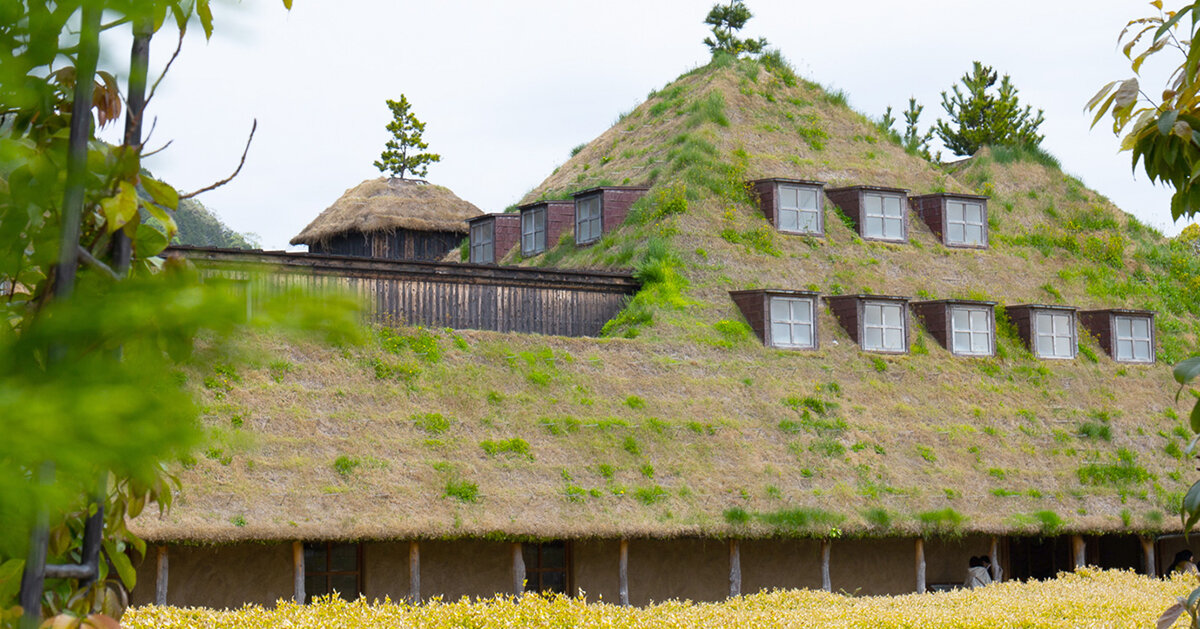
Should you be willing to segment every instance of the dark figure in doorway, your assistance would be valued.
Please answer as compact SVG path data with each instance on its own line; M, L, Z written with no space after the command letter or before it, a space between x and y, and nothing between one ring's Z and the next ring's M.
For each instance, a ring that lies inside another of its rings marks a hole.
M991 583L991 579L987 570L984 566L983 558L972 556L969 561L969 567L967 577L964 583L964 587L968 589L985 586Z
M1199 574L1197 566L1194 562L1194 556L1191 550L1185 549L1180 551L1176 554L1171 566L1167 573L1168 575L1176 573Z

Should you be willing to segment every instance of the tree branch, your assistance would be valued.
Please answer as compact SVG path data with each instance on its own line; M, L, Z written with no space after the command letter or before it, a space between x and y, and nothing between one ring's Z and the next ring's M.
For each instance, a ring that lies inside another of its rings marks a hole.
M153 98L159 85L180 53L183 45L185 35L185 31L181 30L176 48L160 75L152 85L150 91L143 104L143 112Z
M86 264L101 271L116 281L122 279L115 271L103 262L93 256L89 250L81 245L78 245L78 254L81 260Z
M159 148L149 152L143 152L140 157L143 159L154 155L164 150L170 146L173 142L173 140L169 140L166 144Z
M213 184L190 193L178 196L180 200L192 198L200 194L220 187L232 181L240 172L245 162L257 125L257 120L255 119L239 164L237 168L232 175Z

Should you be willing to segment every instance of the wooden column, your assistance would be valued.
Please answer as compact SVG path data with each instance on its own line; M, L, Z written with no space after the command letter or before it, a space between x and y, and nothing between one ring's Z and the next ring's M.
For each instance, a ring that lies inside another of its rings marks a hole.
M741 580L740 549L739 540L735 539L731 539L729 543L729 597L736 597L741 595Z
M629 543L627 539L621 539L619 543L619 572L618 576L619 580L619 604L623 606L629 606L628 571L628 553Z
M294 602L300 604L304 604L305 600L305 574L304 551L303 543L296 540L293 545L294 585Z
M1082 567L1086 564L1086 547L1084 539L1082 535L1077 534L1071 536L1071 541L1073 556L1074 567L1078 569Z
M156 600L155 598L156 605L163 606L167 606L168 580L168 551L166 545L158 545L157 551Z
M989 554L991 562L990 575L993 581L997 582L1001 580L1000 576L1001 570L999 559L999 538L996 536L992 536Z
M1144 571L1146 575L1152 578L1157 576L1154 539L1151 537L1139 537L1141 543L1144 557Z
M926 593L926 567L924 541L922 538L917 538L915 542L915 561L916 583L916 593Z
M421 602L420 571L420 553L418 540L410 540L409 549L409 567L410 585L408 598L411 603L415 604Z
M524 592L526 576L526 568L523 557L522 544L518 542L511 545L512 561L512 573L513 583L512 590L515 595L519 596Z
M821 541L820 554L820 564L822 587L823 591L831 592L830 562L831 542L828 538Z

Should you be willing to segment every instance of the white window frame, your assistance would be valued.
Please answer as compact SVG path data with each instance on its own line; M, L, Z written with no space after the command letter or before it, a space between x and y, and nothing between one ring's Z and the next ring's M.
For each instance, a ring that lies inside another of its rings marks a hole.
M896 301L864 300L862 304L862 315L860 344L863 349L869 351L893 353L904 353L908 352L907 339L906 303ZM889 325L886 321L885 310L896 308L899 312L899 325ZM889 331L898 332L900 343L899 347L889 347L887 341ZM879 338L879 344L875 345L869 342L873 330L878 330ZM877 310L879 314L878 323L870 322L872 312Z
M893 193L873 191L865 191L861 192L862 237L871 239L893 241L902 241L906 238L905 200L903 195ZM892 216L887 215L887 202L890 198L898 203L898 215ZM879 199L879 212L872 212L870 199ZM878 234L873 233L873 221L879 221L880 230ZM898 233L890 236L889 224L898 228Z
M494 263L495 259L495 220L477 222L471 225L470 242L470 263L483 264Z
M945 206L945 244L950 245L977 247L986 247L988 242L986 207L984 202L976 200L952 199L946 199ZM974 222L967 219L968 206L979 208L979 220ZM979 227L979 241L973 241L966 236L969 227ZM962 216L961 220L956 220L952 217L951 204L961 206ZM962 230L962 237L955 239L953 235L956 227Z
M994 329L992 308L985 306L949 305L950 348L953 354L967 356L994 356ZM959 328L955 315L959 312L966 312L968 320L966 328ZM966 348L959 347L959 335L966 335L968 342ZM980 320L976 317L981 314L984 326L984 330L977 329L975 324ZM979 341L982 341L982 349L980 349Z
M1114 360L1122 362L1151 363L1155 361L1153 325L1152 317L1133 315L1113 315L1113 354ZM1146 323L1145 337L1137 335L1133 325L1138 322ZM1146 351L1146 358L1136 358L1138 344L1144 344ZM1130 330L1126 335L1121 333L1122 322L1128 322ZM1128 354L1123 353L1123 345L1128 346Z
M780 232L813 235L822 235L824 231L822 190L816 187L796 184L778 183L776 190L776 220L777 228ZM785 192L795 191L797 197L795 207L785 206L784 199ZM785 227L785 214L795 214L795 228ZM802 200L804 194L811 194L814 207L804 207ZM805 217L816 225L811 229L806 229L802 221Z
M575 238L576 244L587 244L601 239L603 228L602 220L603 216L603 206L602 193L575 199Z
M1034 352L1037 357L1045 359L1051 359L1070 360L1076 357L1078 343L1077 338L1075 316L1073 312L1069 312L1049 310L1033 311L1031 319L1031 330ZM1060 354L1057 349L1059 339L1067 343L1068 355ZM1041 324L1044 318L1050 318L1050 332L1043 332ZM1049 340L1051 352L1043 353L1043 339ZM1059 323L1063 323L1064 330L1060 328Z
M522 256L528 256L537 255L547 250L547 208L543 206L527 210L521 213ZM540 226L537 224L540 217Z
M815 349L817 345L817 320L816 301L814 297L798 296L769 295L767 306L767 313L770 329L770 344L774 347L790 349ZM797 328L808 328L809 343L796 342ZM776 318L776 303L787 305L788 311L787 316L783 318ZM786 339L782 339L776 332L776 325L787 326L788 334ZM796 317L798 308L802 308L801 312L806 311L808 321Z

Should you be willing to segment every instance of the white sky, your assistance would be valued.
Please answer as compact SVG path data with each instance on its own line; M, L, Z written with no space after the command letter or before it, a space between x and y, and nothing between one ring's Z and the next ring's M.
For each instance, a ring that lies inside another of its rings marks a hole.
M298 0L289 14L278 0L258 0L254 3L216 5L216 34L205 44L197 24L149 109L158 124L148 149L173 139L173 145L146 163L153 172L185 191L226 177L235 167L253 118L259 129L240 177L200 199L235 230L259 234L264 248L278 249L348 188L380 173L372 166L387 140L385 99L407 95L417 116L428 124L425 139L444 159L429 168L428 180L450 188L485 211L500 211L543 180L577 144L592 140L648 94L708 58L703 19L714 0L425 0ZM1128 153L1117 154L1117 140L1103 123L1091 131L1083 106L1102 84L1132 74L1115 38L1128 20L1150 13L1149 3L1129 0L908 0L859 0L853 3L747 0L755 14L742 35L767 37L807 78L848 92L853 107L875 117L891 104L899 116L911 94L926 106L923 126L943 114L939 97L978 59L1011 76L1023 102L1045 110L1044 145L1072 173L1145 222L1173 235L1184 226L1170 223L1169 191L1131 172ZM161 66L174 48L174 36L167 31L152 43L152 64ZM125 34L107 39L111 58L127 59ZM1161 92L1161 77L1145 82L1149 94Z

